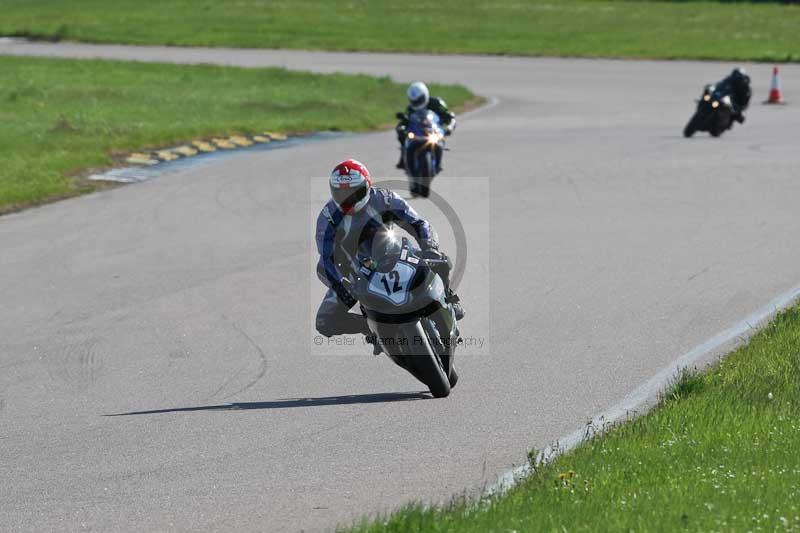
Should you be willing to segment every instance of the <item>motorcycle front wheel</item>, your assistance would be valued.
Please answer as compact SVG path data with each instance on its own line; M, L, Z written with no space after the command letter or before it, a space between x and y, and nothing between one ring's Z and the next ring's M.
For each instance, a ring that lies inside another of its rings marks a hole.
M420 196L419 173L419 169L415 154L416 150L414 145L405 147L405 162L406 174L409 180L409 191L413 199L414 198Z
M435 172L433 160L433 151L427 150L424 154L420 167L419 190L420 195L424 197L428 197L430 192L430 184Z
M419 183L418 185L417 180L418 178L412 176L410 177L409 178L409 191L412 197L416 197L420 196Z
M432 395L436 398L448 397L451 390L450 380L446 373L442 362L432 346L425 330L419 320L413 324L402 324L401 331L397 332L399 337L408 339L408 343L403 346L402 366L428 387Z
M692 137L695 132L699 129L700 125L700 118L698 113L695 113L685 127L683 133L684 137L688 138Z

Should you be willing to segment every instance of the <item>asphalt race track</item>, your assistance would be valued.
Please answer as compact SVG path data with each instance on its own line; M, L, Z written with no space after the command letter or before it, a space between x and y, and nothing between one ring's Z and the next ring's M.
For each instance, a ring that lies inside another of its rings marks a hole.
M715 140L702 133L687 141L680 135L703 83L722 78L733 65L722 63L425 56L12 44L3 43L0 53L219 63L392 75L395 79L459 82L498 102L463 119L446 155L444 176L433 184L463 221L469 247L461 293L468 313L461 332L486 343L465 348L457 359L461 381L447 400L427 400L419 383L365 346L315 346L311 318L323 290L313 273L312 224L326 192L325 177L335 161L352 155L367 163L375 176L397 177L394 132L342 137L281 150L251 152L137 184L0 217L0 530L199 529L323 530L415 500L438 501L490 485L534 446L540 449L615 403L687 351L799 284L800 70L789 66L782 71L786 107L764 107L771 65L749 65L755 92L747 122ZM413 203L437 227L447 248L454 238L441 212L428 200Z

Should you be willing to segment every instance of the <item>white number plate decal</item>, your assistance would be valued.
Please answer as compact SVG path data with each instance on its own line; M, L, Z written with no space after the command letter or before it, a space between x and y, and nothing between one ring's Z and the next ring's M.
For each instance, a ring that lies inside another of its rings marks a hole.
M416 271L414 267L405 263L397 262L391 271L386 273L375 272L369 282L368 288L368 292L381 297L391 302L396 305L403 305L408 302L409 294L409 286Z

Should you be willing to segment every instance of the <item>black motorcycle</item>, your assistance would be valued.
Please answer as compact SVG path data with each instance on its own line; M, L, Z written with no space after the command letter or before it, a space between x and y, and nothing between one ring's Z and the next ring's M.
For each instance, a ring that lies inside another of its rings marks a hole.
M458 378L453 365L455 349L460 338L452 305L446 302L444 282L437 272L447 260L422 258L420 251L406 238L396 237L390 228L372 238L371 243L360 245L351 274L342 279L349 291L358 301L372 333L371 342L384 352L397 364L427 386L434 397L447 397Z
M732 127L735 113L730 95L721 93L714 85L705 86L701 99L697 101L697 110L684 129L683 135L688 138L698 131L707 131L712 137L717 137Z

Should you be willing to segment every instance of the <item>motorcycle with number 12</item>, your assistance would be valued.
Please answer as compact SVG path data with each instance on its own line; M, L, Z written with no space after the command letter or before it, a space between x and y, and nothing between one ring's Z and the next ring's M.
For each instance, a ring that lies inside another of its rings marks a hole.
M459 378L453 365L455 350L460 341L459 332L452 304L447 303L443 279L437 272L446 267L446 260L428 257L409 240L395 235L392 226L376 234L368 243L362 243L347 275L341 281L356 299L372 333L370 341L376 348L376 353L383 351L397 364L427 386L433 396L439 398L448 396Z

